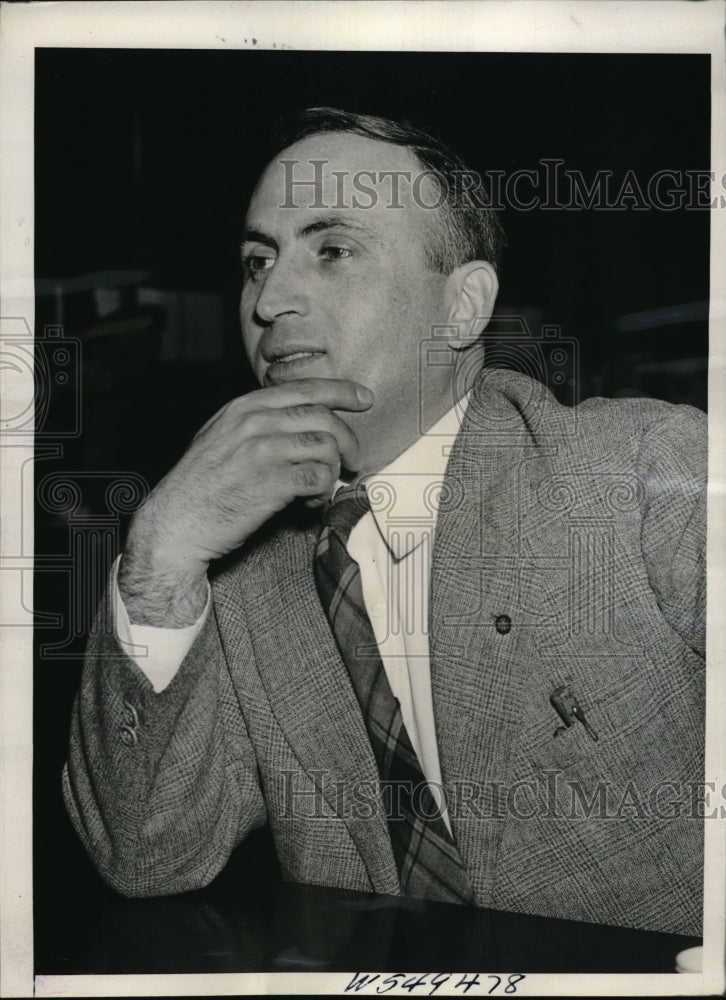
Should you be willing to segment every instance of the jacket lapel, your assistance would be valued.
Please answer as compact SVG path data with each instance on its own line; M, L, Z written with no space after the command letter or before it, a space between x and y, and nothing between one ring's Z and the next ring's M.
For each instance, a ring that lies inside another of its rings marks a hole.
M377 787L378 773L358 702L320 602L314 582L313 561L318 529L316 524L306 528L292 527L273 532L252 556L246 576L237 575L240 588L239 598L249 623L256 663L273 713L306 774L315 776L315 783L334 812L341 812L365 865L375 892L398 893L398 879L386 821L380 808L371 818L366 811L371 795L361 805L361 789ZM245 580L254 580L254 588L245 586Z
M447 467L447 503L441 505L437 522L431 577L431 682L443 783L449 799L453 827L462 858L474 880L480 906L491 902L491 885L502 827L496 790L506 783L512 745L519 729L520 710L526 689L527 658L513 656L518 640L518 574L519 570L518 471L522 459L532 454L533 436L506 389L510 376L515 386L520 377L507 372L485 370L476 386Z

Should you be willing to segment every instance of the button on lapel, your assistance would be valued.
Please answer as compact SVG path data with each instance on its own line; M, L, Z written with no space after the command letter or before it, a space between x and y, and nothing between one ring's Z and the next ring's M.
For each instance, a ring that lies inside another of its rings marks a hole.
M495 620L495 627L498 634L505 635L510 632L512 625L511 618L505 614L499 614Z

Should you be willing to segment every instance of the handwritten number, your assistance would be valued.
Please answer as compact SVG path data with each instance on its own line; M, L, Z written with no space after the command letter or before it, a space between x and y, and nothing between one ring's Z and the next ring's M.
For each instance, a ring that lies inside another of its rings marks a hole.
M399 985L398 980L405 977L405 973L395 973L383 980L379 987L375 988L378 994L384 994ZM382 989L381 987L385 986L388 984L386 989Z
M474 973L468 980L466 974L462 976L458 983L454 984L456 989L462 988L462 992L466 994L472 986L479 986L481 983L478 974Z
M434 996L439 989L451 979L451 973L430 973L417 975L402 973L393 973L385 978L374 988L377 994L382 995L398 987L411 993L418 988L429 986L429 996ZM366 993L380 978L379 974L356 973L344 989L345 993L352 991ZM478 987L483 985L477 973L463 974L457 982L453 984L455 990L465 994L473 987ZM510 995L517 993L517 985L527 977L523 974L510 974L502 992ZM486 978L493 981L486 995L491 995L498 991L502 983L502 976L490 973Z
M427 981L425 975L419 975L418 978L412 976L401 984L401 989L406 989L410 992L417 987L427 985Z

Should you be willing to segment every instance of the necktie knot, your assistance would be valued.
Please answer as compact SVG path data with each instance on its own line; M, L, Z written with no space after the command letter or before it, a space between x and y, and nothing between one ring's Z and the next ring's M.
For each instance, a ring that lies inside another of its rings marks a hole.
M341 487L326 507L324 512L323 523L338 534L346 544L353 529L360 519L371 509L365 488L361 483L353 486Z

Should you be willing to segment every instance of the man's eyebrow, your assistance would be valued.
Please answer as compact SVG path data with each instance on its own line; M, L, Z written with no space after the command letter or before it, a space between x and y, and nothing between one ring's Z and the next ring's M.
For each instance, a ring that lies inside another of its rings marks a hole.
M253 228L245 228L242 233L241 240L241 244L257 242L273 248L277 251L279 248L276 240L270 235L261 230Z
M322 217L297 229L296 236L304 237L336 229L348 229L364 233L376 239L380 239L380 235L368 226L349 216L337 215L331 215Z
M370 227L348 216L336 215L322 217L296 228L295 234L296 238L305 238L323 232L334 230L347 229L364 233L373 239L382 242L382 236ZM257 228L250 227L243 230L241 240L242 244L257 242L273 248L276 252L279 248L277 240L269 234Z

